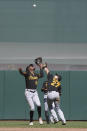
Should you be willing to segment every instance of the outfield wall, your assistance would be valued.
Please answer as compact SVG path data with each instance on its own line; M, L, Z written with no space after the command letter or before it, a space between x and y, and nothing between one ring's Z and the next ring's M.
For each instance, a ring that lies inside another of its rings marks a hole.
M24 78L16 71L5 71L10 68L14 69L14 63L22 64L32 62L35 58L39 56L43 57L48 63L54 64L63 64L67 66L65 67L59 65L62 71L60 71L63 77L62 83L63 87L62 91L63 93L61 99L61 108L63 109L65 116L68 120L87 120L87 108L86 101L87 97L86 93L87 77L87 23L87 0L36 0L37 8L32 7L34 0L0 0L0 70L4 70L0 72L0 119L29 119L28 114L29 116L29 108L25 99L24 93L25 85ZM42 85L42 81L40 81L38 89L40 97L42 104L42 110L44 111L43 104L43 95L40 90ZM74 71L74 66L71 72L72 65L82 65L82 67L75 67L75 69L83 67L84 71ZM7 65L3 68L3 64L9 64L13 64L13 66ZM37 119L37 112L35 115L35 119ZM52 70L54 66L55 71L55 65L53 65ZM42 114L44 119L44 112ZM85 70L86 67L86 72Z
M9 119L29 119L29 108L24 96L25 82L24 78L16 71L0 71L0 119L2 120ZM63 78L62 81L62 89L61 104L61 108L64 112L65 116L67 120L87 120L87 106L86 102L87 98L87 92L86 94L87 88L87 71L56 71L61 74ZM44 114L43 95L43 94L40 89L42 85L42 82L47 78L45 77L39 81L38 90L41 101L42 107L42 115L43 119L45 119ZM35 110L34 119L38 120L37 119L37 113ZM55 73L55 71L52 72Z

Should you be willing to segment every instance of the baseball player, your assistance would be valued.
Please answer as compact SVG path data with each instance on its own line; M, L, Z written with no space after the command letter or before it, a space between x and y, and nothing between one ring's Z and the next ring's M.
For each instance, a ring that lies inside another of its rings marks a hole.
M42 86L41 91L44 92L44 100L45 114L47 124L49 124L51 120L52 123L54 123L58 122L58 119L55 111L54 111L55 113L55 119L54 119L51 113L49 118L49 116L48 105L47 100L48 86L48 81L44 81ZM52 108L54 109L55 107L54 103L53 102ZM49 119L50 119L50 120L49 121Z
M60 108L60 104L59 106L60 101L60 97L59 92L62 93L60 92L61 88L61 82L60 84L61 79L61 76L57 74L54 75L54 76L50 73L49 69L45 66L45 68L44 69L47 74L48 80L48 92L47 96L48 100L48 105L49 109L55 119L55 113L52 107L53 101L55 103L55 107L57 112L59 116L62 121L62 125L65 125L66 124L66 120L62 111Z
M25 77L26 85L25 93L26 99L30 107L30 121L29 125L33 125L33 116L35 109L34 103L35 104L37 105L38 116L40 125L41 124L43 124L43 122L41 116L41 104L39 99L37 90L35 89L37 89L38 79L43 77L43 71L41 66L39 66L40 68L40 73L36 74L38 73L35 73L35 68L33 64L29 64L31 65L27 66L26 70L24 73L20 67L19 70L20 74L24 76Z

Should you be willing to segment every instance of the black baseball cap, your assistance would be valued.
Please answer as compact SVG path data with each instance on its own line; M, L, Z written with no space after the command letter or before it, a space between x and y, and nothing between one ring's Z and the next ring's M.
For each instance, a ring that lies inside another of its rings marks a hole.
M31 64L27 67L35 67L33 66L35 65Z
M31 64L26 67L26 70L27 72L29 67L35 67L33 66L35 65Z

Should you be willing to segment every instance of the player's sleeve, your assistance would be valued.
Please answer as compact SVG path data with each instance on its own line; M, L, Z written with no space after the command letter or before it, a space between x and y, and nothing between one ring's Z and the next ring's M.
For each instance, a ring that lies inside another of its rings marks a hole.
M37 75L38 78L42 78L43 76L43 69L40 69L40 73L38 74Z

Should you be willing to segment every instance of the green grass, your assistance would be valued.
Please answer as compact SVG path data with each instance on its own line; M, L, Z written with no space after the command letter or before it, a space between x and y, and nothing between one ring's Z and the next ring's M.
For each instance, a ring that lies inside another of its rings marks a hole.
M45 121L43 125L41 125L37 122L39 121L34 121L34 125L33 126L29 126L29 122L27 121L0 121L0 127L7 127L5 128L9 127L16 128L14 127L24 128L28 128L26 127L30 128L28 127L33 128L87 128L87 121L67 121L67 124L66 125L62 125L62 123L61 122L54 124L46 124L46 123Z

